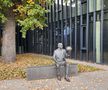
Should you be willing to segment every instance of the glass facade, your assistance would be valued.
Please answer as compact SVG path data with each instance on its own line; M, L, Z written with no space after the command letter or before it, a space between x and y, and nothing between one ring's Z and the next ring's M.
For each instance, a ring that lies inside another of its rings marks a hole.
M108 17L107 9L108 7L107 3L108 1L106 0L70 0L66 3L65 4L64 0L55 0L53 4L53 5L46 6L46 10L47 9L51 11L46 15L48 17L47 21L48 27L44 29L46 30L41 31L41 30L30 31L28 32L26 40L20 39L22 40L17 39L20 41L18 42L23 44L16 45L20 48L16 51L29 52L40 53L50 55L52 55L55 48L56 49L57 47L57 43L61 42L64 44L64 48L68 47L66 46L70 46L74 49L72 49L71 58L83 60L91 62L102 63L108 63L108 41L107 37L108 31L107 33L108 25L107 19Z
M48 39L50 43L49 48L53 46L54 45L54 48L52 48L51 55L52 55L53 50L57 48L57 43L61 42L64 44L64 48L68 47L66 46L70 46L73 48L72 53L72 58L89 61L99 63L103 63L104 59L104 46L103 42L104 36L103 28L104 18L104 2L105 4L106 0L70 0L66 3L65 4L64 0L55 0L55 4L47 7L53 7L49 9L51 10L50 11L48 15L51 14L52 17L49 16L50 20L48 20L48 24L49 23L53 25L52 27L54 28L50 28L48 31L51 31L52 36L54 36L54 38L52 38ZM51 27L51 25L49 26ZM51 44L52 42L53 44Z
M75 59L76 60L78 59L87 61L91 62L102 63L108 63L108 19L108 0L68 0L68 2L63 2L66 0L55 0L53 4L49 5L46 5L46 9L50 10L48 14L46 14L47 18L48 18L46 22L49 25L43 30L37 30L37 29L33 31L32 30L27 32L27 36L26 39L22 39L21 37L21 33L19 31L20 28L17 26L17 30L16 28L17 34L16 38L17 42L17 46L16 44L17 49L17 53L23 53L28 52L45 54L50 55L52 55L54 50L57 48L57 43L62 42L65 49L67 46L71 46L72 48L71 58Z
M108 64L108 0L104 0L104 15L103 28L103 62L106 64Z

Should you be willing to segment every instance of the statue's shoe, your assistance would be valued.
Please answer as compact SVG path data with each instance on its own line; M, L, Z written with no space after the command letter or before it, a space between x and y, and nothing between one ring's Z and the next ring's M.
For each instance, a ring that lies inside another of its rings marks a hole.
M69 82L70 82L70 79L69 78L65 78L66 81Z
M57 76L57 78L60 82L61 81L61 77L59 76Z

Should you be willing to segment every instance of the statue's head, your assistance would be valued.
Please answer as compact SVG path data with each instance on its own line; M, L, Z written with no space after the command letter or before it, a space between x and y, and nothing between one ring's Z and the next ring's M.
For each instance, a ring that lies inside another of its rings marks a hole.
M62 43L58 43L58 48L62 49L63 48L63 44Z

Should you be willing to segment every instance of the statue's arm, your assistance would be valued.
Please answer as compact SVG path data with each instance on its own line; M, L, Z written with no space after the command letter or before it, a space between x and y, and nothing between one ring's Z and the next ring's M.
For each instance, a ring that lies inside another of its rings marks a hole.
M65 57L68 58L70 56L65 49L64 53L65 51Z
M53 55L53 59L56 63L57 62L56 57L56 52L54 51Z

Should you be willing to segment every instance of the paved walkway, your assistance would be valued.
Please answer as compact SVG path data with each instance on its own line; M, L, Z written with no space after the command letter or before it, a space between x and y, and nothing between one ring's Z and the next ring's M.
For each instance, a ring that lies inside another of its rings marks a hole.
M63 78L62 81L58 81L57 79L49 79L41 80L29 81L22 79L24 80L20 79L22 80L10 80L0 81L0 90L108 90L108 71L95 71L97 72L82 73L77 76L75 76L71 77L71 82L66 82Z
M100 68L105 69L105 71L101 71L91 72L81 73L76 76L74 76L70 78L71 80L71 82L66 82L63 77L62 81L58 81L56 78L52 79L36 80L32 81L28 81L24 79L8 80L0 81L0 90L108 90L108 66L106 65L101 65L88 63L84 62L77 61L73 61L71 62L77 63L84 64L97 67Z

